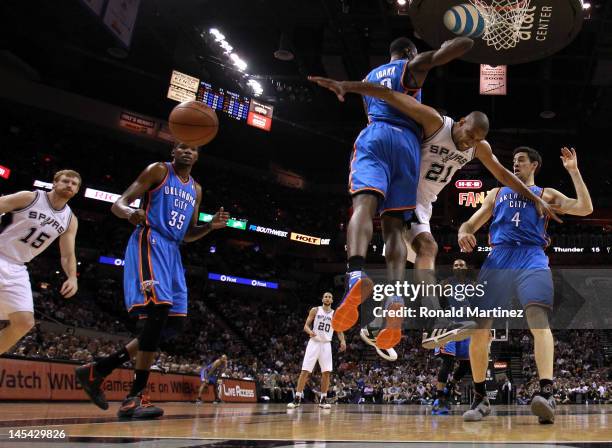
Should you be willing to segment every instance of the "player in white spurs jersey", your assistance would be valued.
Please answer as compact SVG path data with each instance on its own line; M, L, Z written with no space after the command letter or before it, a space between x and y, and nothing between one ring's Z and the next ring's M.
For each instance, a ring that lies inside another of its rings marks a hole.
M2 218L0 229L0 320L9 320L10 324L0 332L0 354L5 353L27 333L34 326L33 299L28 273L25 264L45 250L58 236L61 255L61 265L68 278L62 285L60 292L65 298L71 298L77 291L77 266L75 254L75 241L77 230L77 220L67 203L80 190L81 178L77 172L70 170L63 170L54 175L52 191L23 191L0 197L0 214Z
M312 81L334 92L342 102L346 93L356 93L366 96L380 98L421 125L423 133L417 203L413 221L404 236L409 249L408 259L414 262L416 283L435 284L435 260L437 253L437 244L431 232L429 222L437 195L451 180L454 174L474 158L478 158L497 180L533 202L540 215L545 214L559 221L550 205L532 192L511 172L502 166L493 153L490 145L485 139L489 129L489 121L484 113L475 111L457 121L441 115L434 109L420 103L413 98L380 85L365 82L339 81L311 76ZM475 322L445 322L445 327L441 328L439 323L427 322L422 344L424 348L432 349L448 342L467 338L474 327ZM381 322L374 321L362 331L361 338L367 337L374 341ZM423 305L432 308L440 308L436 297L422 297ZM387 318L386 328L400 329L402 318ZM402 307L401 301L391 297L389 309Z
M300 406L305 385L317 362L318 362L321 372L321 394L319 406L324 409L330 409L331 405L327 402L327 394L330 383L330 376L332 369L332 360L331 343L334 331L331 324L334 311L331 307L333 300L333 295L329 292L325 292L322 297L323 306L313 307L310 311L303 329L309 335L310 339L308 342L303 362L301 373L299 377L294 401L286 406L292 409ZM346 344L343 332L338 332L338 337L340 341L340 347L339 351L342 352L346 350Z

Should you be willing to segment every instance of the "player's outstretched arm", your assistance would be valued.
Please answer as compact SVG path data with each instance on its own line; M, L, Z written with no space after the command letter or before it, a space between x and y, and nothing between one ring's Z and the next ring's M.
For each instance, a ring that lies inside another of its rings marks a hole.
M510 187L514 191L522 195L533 202L540 216L546 215L559 222L563 222L554 212L559 209L557 204L550 204L543 199L537 196L517 177L511 172L504 167L493 153L489 143L483 140L477 144L476 148L475 155L498 181L504 185Z
M314 319L316 315L317 309L316 307L313 307L310 311L304 325L304 330L311 338L315 336L315 333L312 331L311 326Z
M470 219L462 224L458 232L458 243L462 252L471 252L477 245L475 234L491 217L493 212L495 199L500 188L495 188L490 190L480 209L474 213Z
M0 197L0 214L6 213L22 209L26 207L33 202L36 196L36 193L31 191L21 191L16 193L3 196Z
M562 193L554 189L546 188L543 195L547 201L558 203L560 208L561 213L579 216L585 216L593 213L593 206L589 191L582 177L577 165L577 156L574 148L569 149L565 147L561 149L561 159L564 167L570 175L577 195L576 199L567 197Z
M146 168L113 205L110 210L119 218L126 219L131 223L135 225L144 224L146 220L146 212L142 209L132 209L129 205L142 196L148 191L161 183L166 175L168 170L165 164L159 162L150 165Z
M202 190L200 185L196 183L196 203L189 227L185 235L184 240L186 242L191 242L196 241L203 237L212 231L225 227L229 218L229 213L225 212L222 206L215 214L210 222L199 226L197 224L202 196Z
M69 298L75 295L78 289L77 274L77 262L75 254L75 244L78 227L78 219L73 215L68 228L67 231L60 236L59 243L61 258L61 265L67 277L60 290L60 292L65 298Z
M393 107L414 120L422 126L426 138L439 130L443 123L443 117L434 109L420 103L414 98L408 95L397 92L378 84L356 81L338 81L327 78L310 76L309 79L322 87L329 89L337 95L340 101L344 101L344 95L347 93L353 93L378 98L383 100Z
M435 67L447 64L453 60L461 57L473 48L474 41L467 37L457 37L443 43L441 47L437 50L429 51L418 54L418 55L408 63L409 70L405 74L407 75L411 72L420 86L422 84L429 70ZM404 85L409 86L409 80L404 79Z

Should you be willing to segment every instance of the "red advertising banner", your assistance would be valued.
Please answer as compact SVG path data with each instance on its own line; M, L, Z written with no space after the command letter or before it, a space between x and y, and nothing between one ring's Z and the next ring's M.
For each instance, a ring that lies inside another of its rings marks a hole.
M239 380L223 378L220 385L220 397L223 402L248 402L252 403L257 402L256 382L254 381Z
M270 132L272 121L272 119L258 114L253 112L249 112L247 119L247 124Z
M84 401L89 400L75 379L74 372L76 365L63 363L9 359L0 358L0 400L17 400ZM192 401L196 399L200 381L199 375L164 374L152 372L149 381L148 392L152 401ZM221 387L221 398L228 402L257 402L256 383L252 381L223 379ZM125 398L131 387L134 371L127 369L118 369L108 376L102 387L108 400L119 401ZM214 401L214 391L212 387L207 387L203 395L204 401Z
M123 111L120 116L119 122L119 126L134 132L151 135L151 136L155 135L156 131L156 121L127 111Z

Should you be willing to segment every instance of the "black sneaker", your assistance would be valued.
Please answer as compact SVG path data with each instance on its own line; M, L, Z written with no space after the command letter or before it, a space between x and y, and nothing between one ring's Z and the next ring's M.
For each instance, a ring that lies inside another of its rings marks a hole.
M117 414L119 418L148 419L160 418L164 413L163 409L153 405L146 395L141 394L134 397L127 397L122 403Z
M297 408L301 406L301 398L297 396L296 396L293 402L288 403L287 406L288 409L293 409Z
M105 377L97 373L95 369L95 363L92 362L76 368L75 371L75 376L77 381L83 388L83 389L93 403L101 409L106 410L110 407L101 388L103 382Z
M440 319L431 322L430 329L424 330L422 338L422 347L426 349L432 349L443 346L447 343L453 341L458 341L463 340L470 336L477 325L475 321L451 321L444 319Z
M540 395L535 395L531 402L531 409L534 415L538 416L538 422L541 424L553 424L555 419L555 414L556 402L553 396L549 397L548 399Z

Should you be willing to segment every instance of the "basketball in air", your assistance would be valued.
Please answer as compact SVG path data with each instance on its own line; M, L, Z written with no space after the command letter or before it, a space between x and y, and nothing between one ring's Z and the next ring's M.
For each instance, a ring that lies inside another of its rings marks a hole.
M458 35L472 38L481 37L485 30L485 22L482 16L476 7L470 4L462 4L453 7L446 11L443 18L444 24L450 31Z
M218 118L214 110L201 102L195 101L187 101L176 106L171 112L168 120L171 133L178 141L191 146L198 146L207 144L215 137L218 131Z

